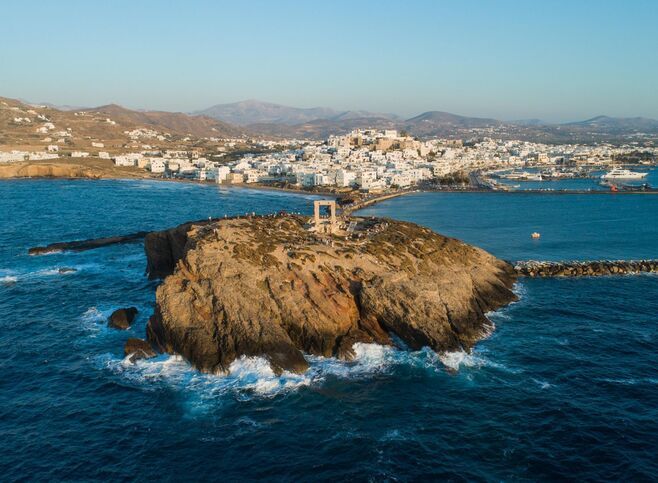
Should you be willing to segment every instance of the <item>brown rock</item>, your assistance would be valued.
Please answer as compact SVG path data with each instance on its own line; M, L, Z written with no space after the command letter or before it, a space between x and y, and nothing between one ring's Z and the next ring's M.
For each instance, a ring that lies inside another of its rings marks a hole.
M199 221L186 223L169 230L148 233L145 237L144 242L145 250L147 257L147 272L149 279L162 278L173 273L177 261L183 257L188 239L187 234L193 226L201 226L209 223L208 219Z
M266 356L275 371L288 370L301 373L308 365L302 353L347 358L353 357L352 345L357 342L392 343L390 333L398 336L413 350L427 345L436 351L469 349L493 327L484 314L515 299L511 289L516 276L510 265L479 249L413 224L387 220L360 220L370 225L370 234L354 240L335 236L328 244L305 229L305 217L289 216L228 219L204 224L190 224L147 236L145 245L151 276L171 273L156 291L156 309L147 326L147 339L160 350L181 355L204 372L226 372L233 360L241 356Z
M145 359L154 357L157 355L150 344L146 341L142 339L136 338L129 338L126 342L124 346L124 357L130 356L130 361L134 363L135 362L140 359Z
M109 327L121 330L127 330L133 322L136 315L138 311L134 306L129 308L122 308L117 310L112 313L108 321L108 325Z

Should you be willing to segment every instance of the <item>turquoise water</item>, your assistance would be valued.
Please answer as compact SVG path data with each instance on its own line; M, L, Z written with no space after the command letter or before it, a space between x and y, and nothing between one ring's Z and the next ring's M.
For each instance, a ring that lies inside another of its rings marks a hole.
M94 251L27 257L27 248L50 242L167 227L186 220L248 212L309 211L312 197L184 184L130 181L20 181L0 182L0 436L0 467L4 480L276 480L549 480L562 479L653 480L658 471L658 383L656 347L658 340L658 277L649 276L561 280L524 280L517 287L520 301L492 315L498 329L471 353L436 354L426 350L412 353L373 345L359 345L354 363L312 357L308 374L275 376L260 358L237 360L229 377L200 375L178 358L166 356L132 365L122 359L122 343L130 336L141 337L154 301L155 283L144 278L145 259L140 244L108 247ZM511 259L616 258L657 257L657 199L652 196L567 196L464 194L415 194L380 204L363 212L409 219L483 246L500 257ZM141 309L136 324L127 332L108 330L105 320L112 310L130 304ZM543 233L538 243L528 236L533 230ZM76 273L58 274L60 267L77 268Z

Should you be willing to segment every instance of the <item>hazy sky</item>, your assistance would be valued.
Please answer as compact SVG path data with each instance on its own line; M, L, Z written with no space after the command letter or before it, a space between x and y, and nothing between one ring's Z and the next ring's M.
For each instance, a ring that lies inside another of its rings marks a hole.
M584 1L533 0L323 1L145 1L61 1L0 0L3 39L0 43L0 96L87 106L114 102L134 108L192 111L216 104L252 98L301 107L326 106L342 109L363 109L411 116L430 109L505 119L538 118L549 120L577 120L598 115L658 117L658 0Z

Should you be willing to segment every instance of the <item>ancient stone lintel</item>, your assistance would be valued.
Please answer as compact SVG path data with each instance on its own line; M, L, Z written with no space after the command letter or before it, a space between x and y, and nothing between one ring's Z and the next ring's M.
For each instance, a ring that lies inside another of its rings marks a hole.
M336 200L314 200L314 228L317 233L323 233L332 234L338 232L338 225L336 217ZM330 210L330 216L329 221L320 217L320 208L323 206L328 206Z

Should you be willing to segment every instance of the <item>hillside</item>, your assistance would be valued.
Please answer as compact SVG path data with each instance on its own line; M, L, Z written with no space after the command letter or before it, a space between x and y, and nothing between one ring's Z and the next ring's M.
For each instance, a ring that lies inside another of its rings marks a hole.
M345 134L355 129L375 128L382 129L395 129L400 126L395 120L379 117L346 117L338 120L324 119L319 119L291 126L289 125L270 123L251 124L245 127L251 132L258 133L266 136L285 137L289 137L301 139L313 139L320 140L325 139L332 134L336 135Z
M449 137L455 133L464 130L479 128L490 128L502 126L504 123L495 119L479 118L462 116L440 111L430 111L404 121L403 125L405 129L417 136L430 136Z
M101 116L106 115L121 125L137 125L165 131L180 135L191 135L197 137L235 137L245 134L243 130L224 122L205 116L190 115L178 112L154 111L134 111L115 104L112 104L95 108L87 109L81 112L87 112Z
M658 131L658 120L641 117L623 118L600 115L586 120L566 123L563 125L568 127L607 132L626 132L633 131L650 133Z
M157 111L135 111L116 105L110 105L74 111L65 111L42 105L30 105L14 99L0 98L0 146L4 150L18 149L43 151L50 144L58 145L61 150L106 151L111 152L135 145L156 145L164 147L174 147L179 145L184 138L235 137L246 135L244 130L204 116L191 116L186 114Z

